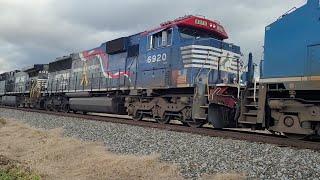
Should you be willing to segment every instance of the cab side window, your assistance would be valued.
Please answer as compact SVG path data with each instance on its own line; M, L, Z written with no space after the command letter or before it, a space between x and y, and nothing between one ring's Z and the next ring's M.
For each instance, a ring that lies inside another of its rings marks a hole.
M172 29L168 29L170 30L167 30L167 38L168 36L167 41L167 45L172 45Z
M166 30L153 34L148 37L148 49L154 49L171 45L172 43L172 29L167 29L169 30Z

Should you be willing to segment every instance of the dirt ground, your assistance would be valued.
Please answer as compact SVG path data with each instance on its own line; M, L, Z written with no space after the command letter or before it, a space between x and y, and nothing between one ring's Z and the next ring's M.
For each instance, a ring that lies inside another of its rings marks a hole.
M30 168L39 175L43 179L66 179L70 180L75 179L79 180L84 179L174 179L183 179L176 165L160 162L157 155L147 156L134 156L114 154L106 151L103 143L85 142L72 138L62 137L62 129L56 129L49 131L44 131L32 128L12 120L8 121L0 119L0 155L15 161L21 162ZM219 174L215 175L204 175L202 179L244 179L244 176L236 174Z

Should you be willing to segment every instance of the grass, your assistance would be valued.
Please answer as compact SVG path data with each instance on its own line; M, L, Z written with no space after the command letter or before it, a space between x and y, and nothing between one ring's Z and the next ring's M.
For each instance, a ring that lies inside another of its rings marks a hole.
M5 125L6 124L6 120L2 119L1 117L0 120L0 127Z
M6 170L0 169L0 180L41 180L41 177L32 173L28 172L26 172L22 169L16 168L12 168L14 169Z
M40 180L41 178L40 176L35 173L29 168L25 165L24 166L21 162L7 158L6 156L0 155L0 180Z

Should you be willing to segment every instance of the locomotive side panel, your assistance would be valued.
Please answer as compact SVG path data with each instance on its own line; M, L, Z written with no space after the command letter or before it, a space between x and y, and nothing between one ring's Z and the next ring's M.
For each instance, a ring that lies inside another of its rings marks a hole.
M319 34L320 30L319 19L320 15L319 2L318 0L308 0L307 4L292 12L284 15L277 21L266 27L265 34L265 54L263 68L264 68L262 78L272 78L314 76L320 76L320 67L318 62L313 60L308 53L316 53L316 51L312 51L319 48L320 40Z
M52 93L61 92L65 91L70 90L70 70L72 66L72 60L70 56L66 56L64 57L56 59L54 62L49 63L49 67L48 72L49 72L47 84L47 92L51 94Z
M72 65L71 76L72 78L71 83L72 89L83 91L101 91L121 89L127 89L135 86L136 78L137 74L137 60L139 53L139 39L138 35L122 38L111 41L104 43L99 47L89 50L78 53L72 54Z
M6 91L5 90L6 82L4 81L0 81L0 96L5 94Z
M137 87L142 88L160 88L169 87L170 62L172 58L172 50L171 52L172 44L172 29L161 29L161 30L154 32L149 33L143 36L140 41L140 52L138 66L138 72Z
M28 73L24 72L18 72L20 73L16 73L15 78L15 87L14 92L21 93L25 93L27 91L28 87L27 82L29 81L29 77Z

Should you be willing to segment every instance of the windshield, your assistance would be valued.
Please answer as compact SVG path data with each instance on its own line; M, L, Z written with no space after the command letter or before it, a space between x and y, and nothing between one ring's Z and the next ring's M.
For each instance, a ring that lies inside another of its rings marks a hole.
M192 28L188 27L180 27L179 30L180 34L182 38L190 39L195 38L212 38L219 39L215 34L199 29Z

